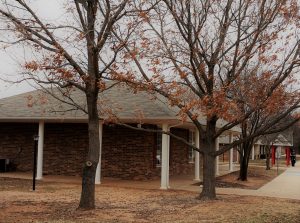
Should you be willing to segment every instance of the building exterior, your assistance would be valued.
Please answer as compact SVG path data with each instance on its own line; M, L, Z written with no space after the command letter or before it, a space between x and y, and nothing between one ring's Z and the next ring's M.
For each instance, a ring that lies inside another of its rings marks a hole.
M287 165L290 165L290 158L291 148L293 148L293 131L289 130L283 132L266 136L262 136L259 140L257 140L253 147L252 152L252 159L266 159L267 154L267 150L270 149L270 154L272 161L272 165L275 165L275 159L284 157L287 161Z
M159 133L135 130L123 127L112 122L106 122L101 120L110 120L107 114L112 113L117 116L120 122L143 128L169 130L173 133L199 146L199 135L191 122L183 122L177 117L178 111L161 98L141 92L136 94L121 84L101 93L99 104L100 112L100 132L101 148L99 148L101 155L97 170L96 183L100 183L101 176L125 179L144 180L161 178L161 188L165 189L169 187L169 176L173 175L195 173L195 180L200 180L200 160L199 153L195 152L185 144L176 139ZM84 95L78 90L74 90L66 99L76 104L77 109L38 90L0 100L0 158L19 171L31 171L33 167L33 151L34 143L33 136L38 134L37 179L41 179L44 174L59 175L81 175L85 152L88 147L88 139L87 116L83 111L86 105ZM233 135L238 133L238 128L226 133L227 141L233 140ZM233 150L229 154L229 165L232 170ZM54 88L53 93L56 98L60 98L58 90ZM201 123L205 124L205 118L202 117ZM222 127L222 121L217 124Z

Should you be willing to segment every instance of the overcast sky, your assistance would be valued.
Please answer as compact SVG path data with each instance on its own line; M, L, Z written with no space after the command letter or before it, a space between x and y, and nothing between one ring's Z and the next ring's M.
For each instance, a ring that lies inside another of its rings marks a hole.
M22 57L22 50L19 51L14 49L7 49L5 53L1 48L0 51L0 75L1 79L6 79L15 80L18 76L19 71L20 73L20 66L16 61ZM62 4L67 2L64 0L33 0L33 6L38 14L51 21L52 20L61 18L63 15ZM31 85L27 83L13 84L8 83L0 80L0 98L2 98L10 96L29 91L35 89Z
M18 59L22 58L22 50L18 51L18 50L8 50L8 52L4 52L4 51L0 49L0 79L9 79L14 80L18 77L18 73L19 73L21 69L19 64L17 63ZM62 4L67 2L64 0L32 0L34 7L39 15L50 20L60 19L63 17L64 13L62 9ZM13 84L5 82L0 80L0 98L2 98L14 95L28 91L35 89L28 83ZM299 80L300 82L300 74L297 74Z

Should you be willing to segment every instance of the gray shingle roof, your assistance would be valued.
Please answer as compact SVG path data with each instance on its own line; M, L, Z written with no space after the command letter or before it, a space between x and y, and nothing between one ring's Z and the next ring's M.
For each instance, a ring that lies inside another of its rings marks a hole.
M0 99L0 120L38 120L42 119L51 120L86 120L87 116L83 111L74 109L74 107L60 101L40 90L34 91L2 99ZM132 119L136 120L138 116L142 117L145 119L177 119L177 112L175 108L170 108L166 102L161 100L154 100L152 95L150 95L144 92L133 93L133 91L124 86L116 86L105 91L99 95L99 107L101 112L100 116L103 116L104 111L111 110L121 119ZM74 89L70 95L71 99L82 108L86 109L86 102L84 93L79 90ZM55 89L51 92L58 97L63 98L58 90ZM66 100L70 102L67 98Z
M108 110L112 111L120 120L124 120L128 122L139 122L141 119L145 123L167 122L168 123L182 123L178 115L179 109L176 107L171 107L164 97L156 96L154 100L154 95L143 92L134 93L134 91L123 85L118 85L103 92L99 95L100 118L104 118ZM0 99L0 121L11 121L15 122L20 121L25 121L29 122L43 120L54 122L87 122L87 115L82 110L74 109L74 106L69 105L60 101L41 90L36 90L34 91L6 98ZM77 105L86 110L86 101L84 93L77 89L73 89L70 95L70 97ZM55 89L46 89L53 93L58 98L64 98L56 87ZM219 120L216 125L220 127L227 123L223 120ZM202 125L205 125L205 117L203 116L198 118ZM235 127L231 130L240 132L239 127ZM185 122L191 126L190 121Z

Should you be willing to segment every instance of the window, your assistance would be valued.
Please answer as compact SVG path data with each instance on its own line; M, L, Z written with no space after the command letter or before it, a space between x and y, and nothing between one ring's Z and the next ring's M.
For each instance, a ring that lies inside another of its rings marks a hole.
M190 163L194 163L195 159L195 151L191 148L193 147L189 147L188 154L189 161ZM193 131L189 131L189 143L193 144L194 146L195 144L195 132Z

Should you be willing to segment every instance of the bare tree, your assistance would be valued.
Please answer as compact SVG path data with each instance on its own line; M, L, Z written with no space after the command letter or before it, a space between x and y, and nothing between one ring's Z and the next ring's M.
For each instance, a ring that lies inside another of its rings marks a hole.
M256 139L263 136L266 140L273 137L266 135L276 134L290 127L300 119L294 112L300 107L300 97L299 90L291 88L289 81L280 84L256 111L249 115L248 118L241 123L241 128L242 132L240 138L248 138L242 143L240 153L240 169L239 180L246 181L247 177L248 164L252 148ZM245 74L239 81L239 83L231 93L231 97L236 98L241 112L245 114L252 109L253 98L256 103L260 103L260 98L266 94L271 84L265 77L264 75L259 76L257 73L255 76ZM256 135L256 138L249 138L252 135ZM252 98L248 98L250 94Z
M247 181L248 171L248 167L250 156L251 151L257 139L263 140L266 147L266 169L269 170L270 166L269 159L270 161L270 152L271 144L277 137L281 133L292 126L299 121L300 117L298 116L293 117L290 113L298 107L299 107L299 100L293 104L287 104L287 107L284 109L277 108L273 110L272 114L266 114L262 111L257 111L253 113L250 117L241 124L242 130L241 138L249 138L248 135L257 135L257 138L251 138L246 140L241 144L240 159L240 167L239 180L243 181Z
M127 52L123 54L124 61L131 66L126 67L126 74L119 69L111 70L113 79L124 80L138 90L144 90L158 93L168 99L171 106L177 106L180 110L179 115L183 120L190 119L200 133L200 148L194 148L203 155L203 189L200 195L201 199L212 199L216 198L215 187L215 160L217 156L246 140L258 137L258 133L250 135L216 151L216 139L223 133L238 125L249 118L254 112L259 111L264 104L274 93L281 83L292 78L299 66L299 42L296 38L296 33L286 34L291 27L296 31L298 11L297 1L263 0L264 1L232 0L228 1L194 0L183 1L179 0L164 0L148 13L142 14L143 22L135 34L140 37L134 41L126 41L126 48ZM246 93L250 106L246 113L240 110L238 98L234 97L233 91L240 82L242 75L247 75L253 78L263 77L264 83L269 82L269 87L262 92L259 98L255 98L250 91ZM205 128L200 122L198 117L206 117ZM122 36L115 34L117 38L122 42ZM132 66L132 61L137 66Z
M108 75L108 70L113 64L118 62L118 53L123 49L123 43L113 37L112 32L119 33L125 40L128 38L138 22L138 17L134 18L134 10L131 9L134 4L135 8L142 7L142 2L128 0L116 1L80 0L68 1L65 5L65 10L66 15L59 21L54 22L46 20L37 10L32 7L32 2L21 0L1 0L0 13L3 24L6 23L4 29L9 38L2 40L2 43L11 44L19 46L23 46L25 50L32 52L29 59L27 58L24 64L24 79L28 80L32 80L41 85L45 84L58 87L67 98L74 87L85 93L87 107L85 108L73 104L76 109L81 109L88 114L88 126L89 146L83 169L82 184L82 190L79 208L88 209L94 208L95 204L95 173L99 158L99 127L98 102L98 93L108 88L102 78ZM74 102L69 98L61 100L71 104Z

